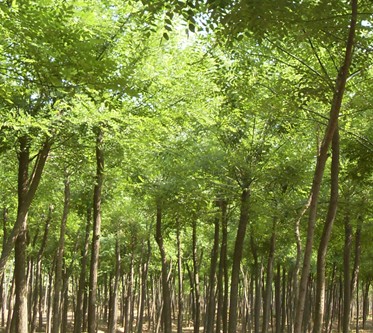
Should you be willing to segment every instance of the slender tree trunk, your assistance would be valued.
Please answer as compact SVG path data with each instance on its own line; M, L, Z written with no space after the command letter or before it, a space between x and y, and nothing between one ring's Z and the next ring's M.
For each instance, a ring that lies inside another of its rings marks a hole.
M85 235L83 248L81 254L81 263L80 265L81 269L79 279L79 284L78 288L76 305L76 309L74 317L75 318L74 323L74 333L80 333L82 330L82 325L84 314L83 316L83 311L85 311L84 304L84 299L86 284L86 270L88 258L89 242L89 237L91 225L91 209L92 208L88 207L87 212L87 217Z
M218 258L219 242L219 228L220 230L219 222L220 222L218 217L216 217L214 223L215 228L214 231L214 240L212 252L211 254L210 271L208 287L207 314L206 312L206 322L205 333L213 333L215 317L215 310L216 306L215 301L215 281L216 267Z
M250 237L250 241L252 253L254 258L254 273L253 275L255 287L254 310L254 331L255 333L259 333L260 331L260 320L261 300L261 281L262 273L261 275L262 268L262 264L259 265L259 263L257 251L257 247L255 243L253 233L251 233Z
M262 332L267 332L269 324L270 316L270 308L272 296L272 291L273 269L273 265L275 249L276 237L276 218L273 223L273 230L270 242L270 246L268 258L266 277L266 283L263 307L263 319Z
M163 306L162 317L163 329L163 333L172 333L171 307L171 298L168 277L168 264L165 250L163 241L162 230L162 212L160 203L157 203L156 231L156 236L155 234L156 241L158 245L161 257L162 273L162 286Z
M192 247L193 269L193 278L195 301L194 299L195 303L194 310L195 308L194 325L194 333L198 333L199 332L200 322L200 313L201 309L200 298L200 292L199 275L199 271L197 255L197 238L196 221L194 218L193 222L192 229Z
M15 290L15 273L14 271L11 286L11 288L8 300L8 308L7 321L5 333L10 333L12 328L13 323L14 325L13 314L13 309L14 309L13 305L13 301Z
M182 258L182 253L180 235L180 229L178 226L177 235L178 259L178 318L177 329L177 333L182 333L183 325L183 312L184 308L183 291L183 279Z
M329 120L320 149L315 169L311 192L312 196L309 214L306 242L301 276L294 328L294 333L301 333L304 314L305 303L307 292L307 283L310 271L315 224L316 224L318 200L326 162L328 155L328 150L336 128L345 89L347 79L349 74L349 70L352 60L356 26L357 22L357 15L358 7L357 0L351 0L351 7L352 10L348 36L343 64L339 71L336 81L334 94L329 116Z
M275 278L275 327L275 331L276 333L280 333L281 331L281 305L282 307L281 300L281 266L279 262L277 265L277 270Z
M108 327L108 333L116 333L117 325L117 297L120 275L120 268L121 264L120 251L119 241L117 236L116 243L116 260L114 278L114 283L112 289L112 293L110 299L109 324Z
M237 311L238 299L238 293L239 279L240 267L246 230L249 218L249 204L250 192L248 187L243 189L241 197L241 206L239 223L237 232L234 251L233 258L231 281L230 304L229 318L228 331L230 333L236 333L237 329L237 319L238 315Z
M5 273L3 272L0 276L0 297L1 317L1 326L4 327L5 323L5 315L6 301L4 293L4 287ZM6 243L7 236L7 232L8 212L8 208L4 206L3 213L3 223L2 227L3 231L3 237L2 248L4 248Z
M61 304L60 308L61 315L60 313L61 321L61 327L60 332L63 333L67 333L68 327L68 319L69 299L68 295L69 293L69 279L70 275L69 271L65 267L65 271L63 274L63 287L61 291Z
M354 265L352 273L351 284L350 288L351 290L351 296L358 287L358 279L360 266L361 248L361 241L362 221L362 217L360 216L359 215L358 220L357 227L355 235L355 244L354 261Z
M96 310L97 292L98 263L99 259L100 237L101 231L101 193L103 184L104 170L103 138L103 133L101 128L96 128L96 163L97 167L96 176L96 182L94 188L93 211L93 231L91 251L91 261L90 272L89 289L88 312L88 333L95 333L97 326Z
M219 265L219 269L217 279L218 301L217 315L216 326L216 333L220 333L221 323L222 325L222 332L227 333L228 329L228 322L227 318L228 310L228 282L227 247L227 241L228 237L227 228L227 203L224 199L220 202L221 212L221 220L222 236L220 254Z
M49 231L49 227L52 219L53 206L50 204L48 211L48 215L45 223L44 232L41 245L38 252L37 257L36 269L35 276L35 285L33 297L33 304L32 302L33 309L32 313L31 332L32 333L36 331L37 324L38 306L40 304L39 300L42 296L40 286L42 282L41 261L43 254L45 250ZM39 331L42 329L39 327Z
M52 333L59 333L60 331L62 315L61 309L62 300L63 276L63 262L65 242L65 237L66 225L69 211L70 201L70 186L69 177L66 173L64 183L64 205L60 228L60 233L58 247L56 257L55 277L54 282L53 304L52 307Z
M325 309L325 270L327 249L329 242L337 210L338 196L339 161L339 132L337 127L334 133L332 144L331 180L330 190L331 188L328 210L318 250L317 263L316 299L315 304L315 313L313 333L321 333L322 329Z
M326 303L327 303L327 307L325 313L325 324L323 325L325 333L329 331L329 325L332 320L332 315L333 297L335 282L336 269L336 265L334 262L333 267L332 276L331 276L329 284L329 291ZM316 293L316 302L319 302L318 301L318 297ZM317 309L315 309L315 315L317 315ZM319 278L317 275L317 279ZM317 285L316 288L318 288ZM317 307L317 303L316 304Z
M142 333L143 331L143 322L147 292L147 291L148 270L151 251L150 241L148 238L147 242L147 246L146 257L143 262L142 264L141 279L141 295L137 327L137 333Z
M352 227L350 221L349 211L346 212L344 221L345 231L345 238L343 260L344 273L343 295L344 295L343 300L343 310L342 325L342 329L343 333L349 333L350 329L350 317L351 295L351 282L350 265L350 261L352 238ZM346 209L348 210L348 204Z
M363 290L363 304L362 323L362 327L365 331L366 327L366 323L368 318L369 312L369 294L370 282L369 280L365 282L365 286Z

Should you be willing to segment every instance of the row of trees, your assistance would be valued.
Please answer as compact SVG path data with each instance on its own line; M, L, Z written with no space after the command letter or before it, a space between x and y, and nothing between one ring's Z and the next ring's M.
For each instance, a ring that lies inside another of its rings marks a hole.
M369 323L369 311L373 307L371 293L373 253L370 246L372 239L372 132L371 79L372 6L369 1L306 1L299 3L283 0L275 3L154 1L104 2L51 1L1 4L1 98L0 169L3 245L0 259L1 291L1 322L8 332L37 332L45 328L48 332L96 332L101 322L112 333L121 325L126 331L179 332L191 325L196 333L202 326L206 332L317 332L337 330L347 333L354 322L357 331Z

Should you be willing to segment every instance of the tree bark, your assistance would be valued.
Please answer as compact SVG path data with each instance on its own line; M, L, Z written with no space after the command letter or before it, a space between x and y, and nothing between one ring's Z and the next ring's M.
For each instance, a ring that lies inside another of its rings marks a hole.
M63 213L60 226L60 233L58 247L56 255L56 265L55 269L54 290L53 296L52 315L52 333L59 333L61 325L62 314L61 310L62 296L61 292L63 287L63 262L65 242L65 236L67 220L69 211L70 201L70 186L69 177L66 173L64 183L64 204Z
M155 237L158 245L161 257L162 273L161 277L162 285L163 307L162 315L162 319L163 333L172 333L171 307L171 297L168 278L168 263L164 246L162 231L162 210L160 202L157 203L156 228L156 233Z
M24 230L24 222L27 221L27 214L30 206L33 200L40 181L45 164L52 144L50 140L46 139L41 149L39 150L36 161L34 165L32 174L28 176L29 168L29 160L30 156L29 149L29 143L30 139L26 136L18 138L20 149L18 156L19 161L18 170L18 207L16 220L12 229L3 247L0 259L0 275L4 273L5 266L19 233Z
M98 267L100 243L101 225L101 193L103 184L104 172L103 134L102 128L96 128L96 164L97 168L96 173L96 182L94 187L93 210L93 231L91 251L91 261L90 272L89 289L88 312L88 333L95 333L97 326L96 306L97 296L97 287Z
M86 283L86 269L88 258L89 243L89 239L91 223L91 208L88 206L87 213L86 229L85 231L84 246L81 253L81 263L80 265L81 269L79 279L79 284L78 288L77 297L76 309L74 317L75 318L74 323L74 333L79 333L82 331L82 327L84 306L84 298Z
M19 333L28 333L27 281L26 278L26 249L27 243L26 235L28 208L25 203L28 191L29 179L28 171L29 167L29 140L26 136L19 139L20 144L18 178L18 204L17 219L14 227L12 231L14 235L10 235L7 242L3 248L3 253L8 250L6 247L10 238L15 237L15 262L14 266L15 278L15 293L16 297L14 306L12 332ZM5 256L4 266L8 256ZM15 228L17 224L17 229Z
M27 216L26 214L23 226L18 235L15 245L15 263L14 267L15 273L15 303L13 316L14 320L14 333L28 333L28 302L27 304L28 296L27 288L26 267L27 260L26 255L27 240L26 233L26 224Z
M33 309L32 313L31 332L33 333L36 331L37 325L38 305L40 304L39 300L42 296L40 286L42 283L41 260L46 247L46 244L49 232L49 228L52 218L53 207L54 206L50 205L48 210L48 214L47 218L45 222L44 232L41 245L38 252L37 257L36 269L35 278L35 285L33 297ZM39 332L41 329L40 324L39 326Z
M115 252L116 258L115 269L114 278L114 282L110 299L109 317L108 332L109 333L116 333L117 325L117 297L120 275L121 260L120 255L120 248L118 238L116 240L116 248Z
M227 241L228 237L227 228L227 203L224 199L220 201L221 215L221 223L222 235L220 252L219 267L217 279L218 301L217 312L216 329L216 333L220 333L220 329L222 325L222 332L227 333L228 327L228 322L227 318L228 312L228 278L227 255Z
M4 287L5 273L1 273L3 274L0 274L0 296L1 316L1 326L4 327L5 325L5 316L6 300L4 297ZM3 211L3 223L2 227L3 231L3 237L2 248L4 248L6 242L7 236L7 232L8 212L8 208L4 206Z
M277 265L277 270L275 278L275 331L276 333L280 333L281 331L281 306L285 306L281 304L281 267L279 262Z
M326 254L337 210L338 196L339 161L339 133L338 128L335 131L332 142L332 152L330 193L329 206L318 250L317 263L316 291L315 310L313 333L322 333L323 325L325 302L325 276Z
M343 306L342 329L342 333L349 333L350 329L350 316L351 294L351 283L350 264L350 260L352 240L352 227L350 221L349 211L346 211L344 222L345 230L345 238L343 258L343 292L344 297L343 298Z
M195 299L194 298L195 303L194 310L195 308L194 321L194 333L198 333L199 332L200 322L200 315L201 309L200 294L199 271L198 261L197 254L197 230L196 221L197 220L193 219L192 228L192 248L193 270L193 279Z
M273 223L273 230L272 235L270 241L270 246L268 258L266 277L266 286L263 305L263 315L262 332L267 332L269 324L270 318L270 308L272 296L272 291L273 269L273 265L275 249L276 239L276 218Z
M238 299L238 293L239 279L240 267L243 250L244 240L247 226L249 218L249 204L250 192L248 187L243 189L241 196L241 202L240 217L237 232L234 251L233 258L231 281L230 304L229 318L228 331L230 333L237 333L237 321L238 315L237 311Z
M337 126L337 122L340 111L350 67L352 60L358 9L357 0L351 0L351 18L343 65L340 69L336 81L334 94L330 111L328 123L320 149L316 164L311 191L312 196L309 214L306 242L301 276L294 328L294 333L301 333L304 314L305 303L307 292L307 283L310 271L315 224L316 224L318 200L326 162L328 155L329 146Z
M149 263L151 251L150 241L148 238L147 242L147 246L146 257L144 260L142 264L141 281L141 292L140 307L138 317L137 329L137 333L142 333L143 331L143 322L147 292L147 287L148 273Z
M183 325L183 312L184 308L183 291L183 279L182 258L182 252L181 245L180 232L180 228L178 225L177 236L178 258L178 318L177 329L177 333L182 333ZM137 332L140 333L142 332Z
M218 217L216 217L214 223L214 239L213 248L211 254L210 270L208 288L208 292L206 320L206 324L205 333L213 333L215 316L215 310L216 306L215 301L215 283L216 267L218 258L219 242L219 233L220 225L219 227L220 222Z

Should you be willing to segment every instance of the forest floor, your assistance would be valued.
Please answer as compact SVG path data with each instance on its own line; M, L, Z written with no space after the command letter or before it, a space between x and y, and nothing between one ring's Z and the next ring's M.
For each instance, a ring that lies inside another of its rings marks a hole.
M371 319L367 321L365 329L359 328L359 333L373 333L373 320ZM99 324L99 326L98 333L105 333L107 332L107 328L106 323L103 322ZM182 331L186 333L193 332L193 326L188 326L190 327L184 327ZM69 325L67 333L73 332L73 323L69 324ZM351 333L353 332L357 332L355 325L351 324ZM118 333L124 333L124 328L122 327L118 327L117 332ZM152 331L150 331L144 328L142 332L147 333L155 333ZM0 327L0 333L5 333L5 329L4 327ZM332 333L335 333L339 331L336 328L332 330ZM173 329L173 332L177 332L176 328L176 324ZM199 332L203 332L203 327L201 327ZM45 333L45 330L41 331L36 333ZM135 332L135 327L134 330ZM84 333L86 332L81 332Z

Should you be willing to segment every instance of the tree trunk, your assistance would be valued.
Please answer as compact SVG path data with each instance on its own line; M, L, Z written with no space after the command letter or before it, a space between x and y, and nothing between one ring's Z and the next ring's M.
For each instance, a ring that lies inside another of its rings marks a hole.
M161 257L162 273L161 279L162 281L163 308L162 315L163 333L172 333L171 307L171 298L168 277L168 263L164 246L162 232L162 212L160 203L158 201L157 206L156 229L156 236L155 234L156 241L158 245Z
M198 333L199 332L200 322L200 313L201 309L200 298L199 271L197 255L197 238L196 221L197 220L193 219L192 228L192 248L193 270L193 279L194 289L193 287L195 298L195 303L194 310L195 308L194 325L194 333Z
M63 259L64 255L65 239L66 225L69 211L70 201L70 188L69 177L66 173L64 183L64 204L63 213L61 221L58 247L56 255L56 265L55 269L54 290L53 296L52 315L52 333L59 333L61 325L61 314L62 293L61 295L63 284Z
M46 247L47 237L48 239L49 228L52 218L53 207L54 206L50 205L48 211L48 215L45 223L44 232L41 245L38 252L37 257L36 269L35 276L35 285L33 297L33 302L32 306L33 306L32 316L31 329L31 333L33 333L36 331L37 325L38 305L40 304L39 299L42 297L40 285L42 285L42 281L41 260ZM39 331L42 329L39 327Z
M251 232L250 239L250 243L253 256L254 260L254 274L253 274L255 289L254 308L254 312L253 316L254 320L254 333L259 333L260 331L260 321L261 299L261 275L262 265L259 266L259 263L257 249L257 245L255 244L253 232Z
M350 265L350 261L352 238L352 229L350 221L349 211L346 211L344 222L345 230L345 238L343 258L343 267L344 269L343 274L344 278L343 291L344 296L343 299L343 310L342 329L343 333L349 333L350 319L351 292L351 282ZM348 203L347 208L348 210Z
M365 281L365 286L363 290L363 304L362 323L362 327L365 331L366 327L366 323L368 318L369 312L369 294L370 282L369 279L366 283Z
M93 211L93 231L91 251L91 261L90 272L89 289L88 312L88 333L95 333L97 326L96 310L97 288L98 267L100 242L101 224L101 193L103 184L104 170L103 140L103 133L101 128L96 128L96 164L97 168L96 175L96 182L94 188Z
M12 332L19 333L27 333L28 331L27 283L26 274L26 264L27 260L26 255L27 238L26 236L28 208L25 203L28 191L29 175L28 177L29 159L29 141L27 137L23 137L19 140L20 144L19 160L18 181L18 204L17 219L15 225L9 238L15 237L15 262L14 266L15 276L15 293L16 297L14 306ZM3 254L7 249L8 240L3 249ZM14 228L17 224L17 229ZM5 266L6 258L4 264Z
M270 308L272 296L272 291L273 269L273 265L275 249L276 237L276 218L273 223L273 230L270 242L270 246L268 258L266 277L266 283L263 307L263 315L262 332L267 332L269 324L270 316Z
M219 269L217 279L218 301L217 313L216 328L216 333L220 333L221 323L222 325L222 332L227 333L228 327L228 322L227 318L228 312L228 280L227 247L227 241L228 237L227 228L227 203L225 200L221 200L220 204L221 210L221 220L222 236L220 254L219 265Z
M180 227L178 227L177 233L178 261L178 312L177 329L177 333L182 333L183 325L183 312L184 308L183 293L183 279L182 258L181 242L180 237ZM142 332L137 332L140 333Z
M23 227L19 233L15 245L15 263L14 267L15 273L15 295L16 295L13 315L14 319L14 333L28 333L28 306L27 302L28 298L27 288L26 267L27 260L26 255L27 240L26 233L26 222L27 216L26 216Z
M109 320L108 329L108 333L116 333L117 325L117 297L120 275L120 269L121 263L120 252L120 248L118 239L118 235L117 237L116 242L116 250L115 252L116 256L116 260L114 278L114 282L110 299Z
M4 287L5 273L1 273L3 274L0 274L0 297L1 317L1 326L4 327L5 325L5 315L6 301L4 293ZM7 236L7 232L8 212L8 208L4 206L3 213L3 223L2 227L3 231L3 237L2 248L4 248L6 242Z
M91 208L88 206L87 213L86 229L85 231L84 246L81 253L81 263L80 265L81 269L79 279L79 284L78 288L77 297L76 309L74 317L75 318L74 323L74 333L80 333L82 330L82 324L84 315L82 314L85 310L84 305L84 299L86 284L86 269L88 258L89 242L89 238L91 223Z
M13 301L15 290L15 272L13 272L13 276L12 280L10 293L8 299L8 308L7 321L5 333L9 333L11 332L12 324L15 322L11 319L13 319L13 312L14 308L13 305Z
M286 306L281 304L281 267L279 262L277 265L277 270L275 278L275 331L276 333L280 333L281 331L281 306Z
M249 203L250 193L248 188L244 188L242 192L241 198L241 202L240 217L237 231L234 251L233 256L233 260L231 280L230 303L229 319L228 330L229 333L236 333L237 329L237 321L238 315L237 311L238 299L238 293L239 279L240 267L243 250L244 240L249 217Z
M29 149L29 142L30 140L26 135L18 139L20 146L20 150L18 156L19 163L18 168L18 204L17 217L12 230L3 246L2 253L0 259L0 275L4 273L5 265L20 232L23 232L25 226L24 223L27 222L27 214L30 206L33 200L40 181L45 164L51 145L50 139L46 139L41 149L39 150L36 161L34 165L32 174L29 176L28 172L29 170L29 160L30 156Z
M331 180L329 206L318 250L317 263L316 297L315 304L315 315L313 333L321 333L323 329L323 323L325 307L325 270L327 249L329 242L337 210L338 196L339 161L339 132L337 127L334 133L332 144Z
M143 332L143 322L147 292L147 291L148 270L151 251L151 248L150 241L148 238L147 243L147 248L146 257L143 262L142 264L141 281L141 295L137 327L137 333L139 333Z
M215 228L214 231L214 240L213 247L211 255L210 270L208 288L208 294L206 319L206 323L205 332L208 333L213 333L215 316L215 306L216 308L215 299L215 281L216 267L218 258L219 242L219 228L220 230L219 222L220 222L218 217L216 217L214 223Z
M326 162L328 155L328 150L336 128L345 89L347 79L349 74L349 70L352 60L354 42L357 19L357 9L358 7L357 0L351 0L351 7L352 10L348 36L343 64L338 73L336 81L333 99L330 111L328 123L320 149L315 169L311 191L312 197L310 207L306 241L299 291L294 328L294 333L301 333L304 314L305 303L307 292L307 283L310 271L315 224L316 224L318 200Z

